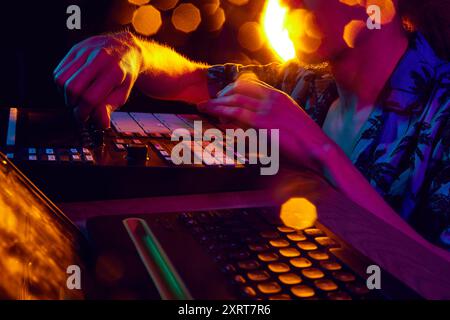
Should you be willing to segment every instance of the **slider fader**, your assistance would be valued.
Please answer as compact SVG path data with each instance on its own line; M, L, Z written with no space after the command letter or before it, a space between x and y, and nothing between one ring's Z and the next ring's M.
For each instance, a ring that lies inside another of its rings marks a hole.
M201 121L203 131L211 128L226 129L197 114L176 114L125 112L114 112L111 117L111 128L107 130L100 130L87 126L80 127L69 109L41 109L5 108L0 110L0 147L2 152L28 175L32 181L55 201L79 201L128 198L180 194L247 190L264 187L266 179L259 174L259 166L248 164L248 154L242 154L233 149L232 153L238 161L215 161L213 157L204 157L205 143L194 139L186 146L191 153L192 163L173 164L172 150L179 141L170 141L173 130L182 129L193 134L194 121ZM221 146L227 151L230 147L225 141Z

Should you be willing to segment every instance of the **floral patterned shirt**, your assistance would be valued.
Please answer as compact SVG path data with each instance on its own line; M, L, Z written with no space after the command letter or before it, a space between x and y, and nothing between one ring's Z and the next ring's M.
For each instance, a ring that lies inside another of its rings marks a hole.
M450 250L450 78L450 63L438 57L421 34L414 34L411 38L409 47L394 71L381 94L369 118L363 125L350 156L353 163L391 207L428 240ZM257 75L259 79L288 94L322 127L331 104L338 98L336 85L331 75L324 68L314 67L301 67L296 61L283 64L255 65L245 66L234 64L216 65L209 68L208 76L210 87L215 92L235 80L244 72L251 72Z

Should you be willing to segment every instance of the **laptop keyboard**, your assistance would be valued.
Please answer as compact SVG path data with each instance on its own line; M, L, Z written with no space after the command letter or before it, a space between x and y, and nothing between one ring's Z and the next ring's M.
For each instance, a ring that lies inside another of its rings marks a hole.
M371 298L371 293L367 288L365 280L360 277L334 255L332 251L339 250L340 245L319 228L314 227L300 231L275 223L268 222L261 214L276 209L270 208L261 209L218 210L194 213L183 213L178 217L182 223L215 261L222 272L225 273L235 288L237 297L247 299L267 299L278 300L301 299L320 299L341 300L364 299Z

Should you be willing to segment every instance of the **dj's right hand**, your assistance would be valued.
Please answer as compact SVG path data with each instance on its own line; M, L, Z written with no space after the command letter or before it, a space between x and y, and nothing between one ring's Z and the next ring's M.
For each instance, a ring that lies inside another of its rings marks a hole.
M123 32L117 34L96 36L83 41L74 46L57 67L54 71L54 79L58 86L63 90L65 99L67 105L74 108L74 112L77 118L83 122L90 120L95 124L103 128L108 128L110 124L110 113L125 103L138 76L141 64L141 52L132 34L128 32Z

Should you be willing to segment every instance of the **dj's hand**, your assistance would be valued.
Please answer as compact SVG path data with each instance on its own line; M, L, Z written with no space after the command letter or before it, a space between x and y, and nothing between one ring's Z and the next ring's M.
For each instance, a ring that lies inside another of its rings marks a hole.
M280 151L285 157L302 166L317 171L323 171L323 155L327 153L328 148L336 146L335 144L292 98L286 94L256 79L247 78L239 79L226 87L218 93L217 98L198 104L198 110L218 118L224 118L254 129L279 129L280 145Z
M74 108L74 112L77 118L83 122L91 120L97 125L107 129L110 125L110 112L125 104L139 73L141 61L140 51L131 33L124 32L119 34L97 36L87 39L74 46L54 71L55 82L63 89L65 100L67 105Z

